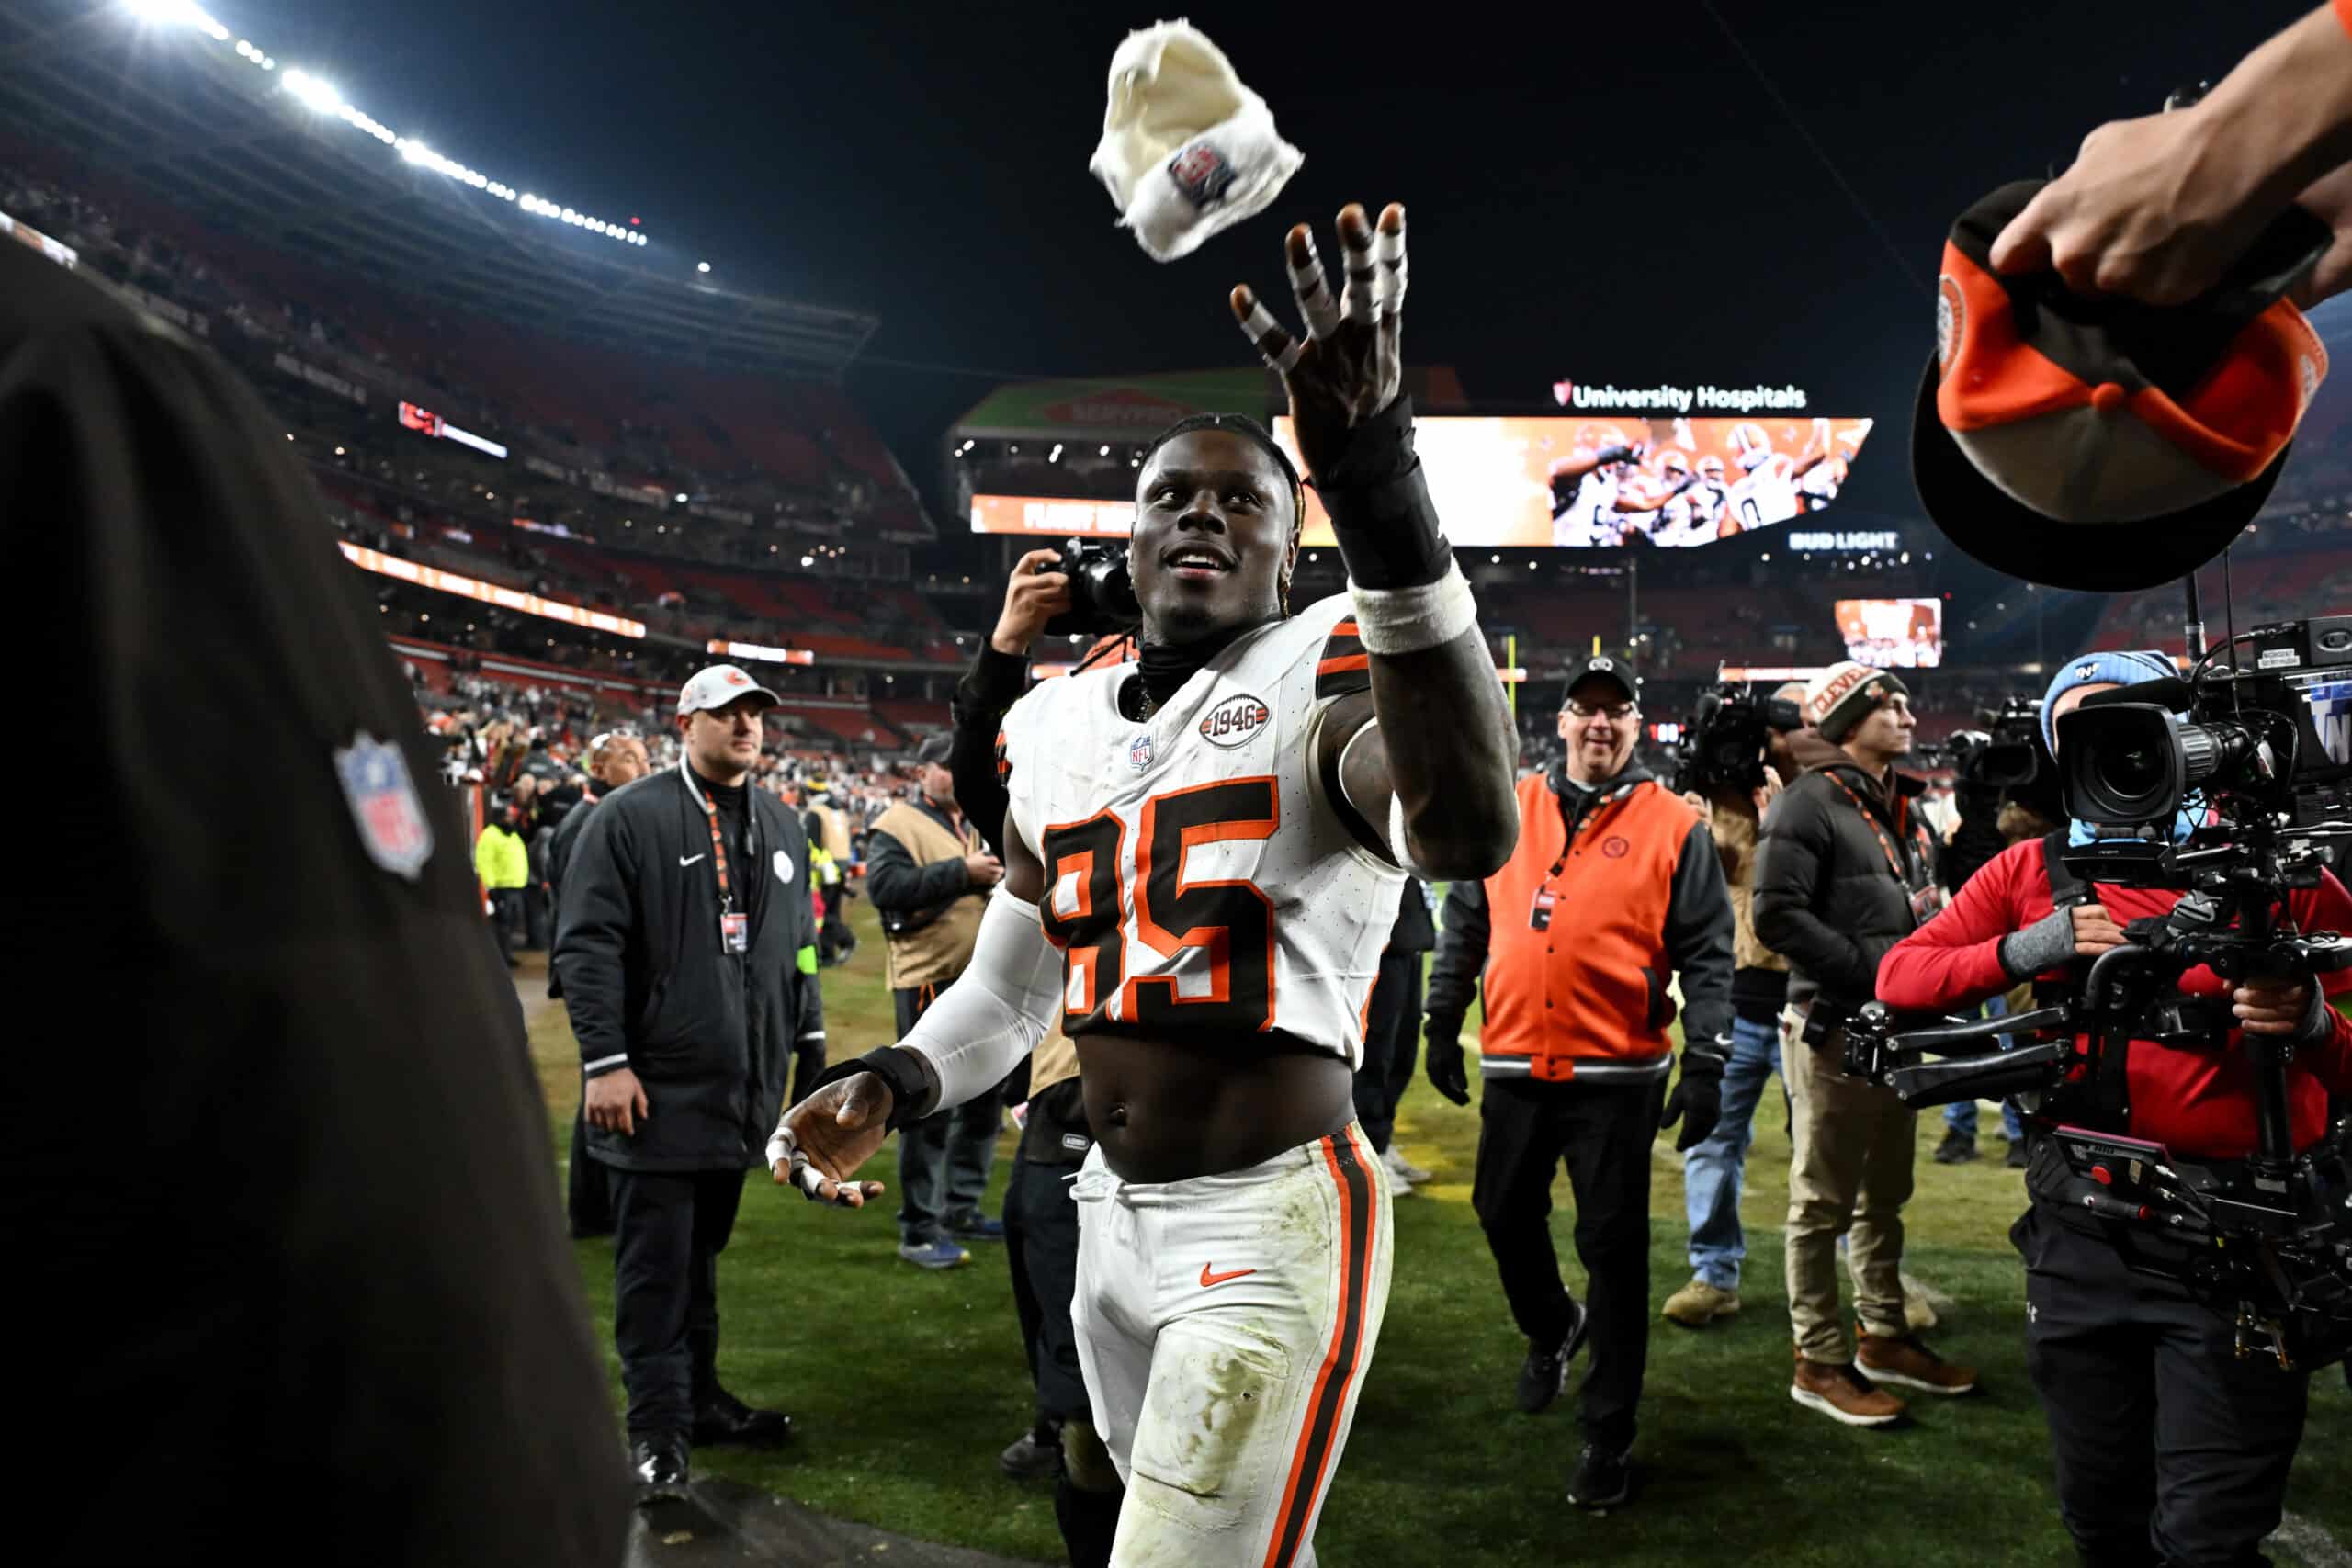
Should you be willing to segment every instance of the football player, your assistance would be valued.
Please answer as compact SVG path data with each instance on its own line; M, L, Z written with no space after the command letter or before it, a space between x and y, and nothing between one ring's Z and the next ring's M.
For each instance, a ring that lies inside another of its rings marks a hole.
M1726 441L1745 476L1730 488L1726 534L1782 523L1799 513L1797 480L1824 460L1829 450L1826 420L1815 420L1813 439L1796 458L1774 451L1770 436L1760 425L1747 422L1733 426Z
M1694 527L1712 531L1714 536L1726 536L1738 530L1729 525L1728 507L1729 491L1726 467L1722 457L1713 453L1698 457L1694 465L1695 481L1690 493Z
M1129 562L1142 621L1138 658L1038 685L1004 716L1006 877L989 905L970 966L900 1043L842 1064L785 1119L768 1150L777 1181L853 1208L881 1191L852 1177L894 1127L987 1089L1020 1061L1056 1017L1077 1044L1093 1146L1073 1188L1082 1225L1072 1321L1101 1448L1066 1428L1067 1480L1056 1498L1074 1562L1248 1567L1312 1563L1311 1539L1379 1331L1390 1274L1388 1195L1351 1111L1364 1010L1406 875L1481 877L1503 863L1516 838L1515 736L1467 587L1441 533L1414 451L1398 355L1405 213L1391 205L1374 228L1353 204L1339 215L1348 286L1336 303L1304 226L1290 231L1287 258L1309 336L1294 341L1245 288L1232 291L1236 316L1286 383L1301 450L1331 517L1351 590L1293 613L1285 602L1301 525L1299 480L1270 435L1240 415L1194 416L1164 434L1142 465Z
M1662 547L1689 547L1713 539L1716 509L1709 504L1686 451L1669 446L1659 453L1658 474L1650 494L1655 497L1654 504L1641 510L1654 510L1656 515L1648 531L1652 542ZM1633 510L1621 502L1621 510Z
M1610 547L1623 543L1627 523L1620 504L1627 482L1636 471L1645 445L1630 441L1616 425L1586 425L1578 428L1575 449L1551 465L1549 479L1553 494L1554 545L1571 547Z

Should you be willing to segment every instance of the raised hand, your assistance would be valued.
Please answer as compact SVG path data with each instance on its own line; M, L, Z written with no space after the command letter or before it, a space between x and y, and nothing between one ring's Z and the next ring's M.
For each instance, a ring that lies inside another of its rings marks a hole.
M1270 366L1283 378L1303 455L1311 472L1345 439L1344 432L1386 408L1401 391L1401 310L1408 284L1404 208L1393 202L1381 212L1376 231L1360 203L1343 207L1335 223L1345 264L1345 290L1335 299L1306 225L1292 227L1285 246L1289 275L1307 336L1299 339L1280 325L1246 284L1232 288L1229 301L1236 319Z

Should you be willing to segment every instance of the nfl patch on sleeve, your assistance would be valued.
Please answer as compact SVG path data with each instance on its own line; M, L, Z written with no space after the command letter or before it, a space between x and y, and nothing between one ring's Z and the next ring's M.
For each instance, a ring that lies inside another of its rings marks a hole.
M351 746L334 751L334 767L366 852L379 867L414 882L433 850L433 832L416 793L405 757L397 742L376 740L364 730L356 732Z

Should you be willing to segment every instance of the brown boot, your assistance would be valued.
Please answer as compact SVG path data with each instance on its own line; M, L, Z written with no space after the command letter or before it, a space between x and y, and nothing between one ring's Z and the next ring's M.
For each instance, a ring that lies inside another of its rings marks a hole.
M1902 1400L1872 1385L1859 1373L1852 1363L1822 1363L1809 1360L1799 1354L1790 1396L1795 1402L1849 1426L1883 1427L1902 1418L1906 1409Z
M1959 1395L1973 1391L1978 1376L1974 1368L1949 1362L1926 1347L1916 1334L1890 1337L1861 1333L1858 1335L1857 1363L1861 1373L1875 1384L1894 1384L1944 1395Z

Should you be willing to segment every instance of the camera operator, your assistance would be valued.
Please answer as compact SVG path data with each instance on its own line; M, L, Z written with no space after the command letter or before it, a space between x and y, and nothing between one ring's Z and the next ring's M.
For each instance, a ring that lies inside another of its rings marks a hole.
M1949 897L1954 897L1984 864L2012 844L2050 832L2065 820L2062 787L2048 746L2040 734L2040 705L2014 699L2000 711L1985 715L1986 730L1955 736L1946 748L1953 753L1958 828L1939 861L1939 879ZM1932 1157L1939 1164L1971 1163L1977 1156L1978 1103L1970 1099L1945 1106L1946 1134ZM2002 1131L2008 1146L2005 1165L2023 1170L2027 1157L2020 1112L2013 1100L2002 1104ZM2021 986L1984 1003L1989 1018L2025 1010L2030 987ZM2022 744L2031 758L2030 773L2020 782L2012 764ZM2019 728L2030 725L2032 732L2020 736Z
M1737 1312L1746 1243L1739 1215L1746 1155L1753 1139L1753 1120L1766 1083L1781 1067L1781 1022L1787 989L1788 963L1757 938L1753 917L1753 884L1760 818L1798 768L1789 739L1794 730L1767 720L1756 759L1763 782L1747 788L1745 779L1709 778L1707 789L1688 791L1683 797L1706 816L1728 887L1735 921L1732 1049L1723 1082L1721 1112L1713 1133L1683 1155L1691 1280L1668 1298L1661 1314L1668 1320L1694 1329ZM1772 693L1770 702L1800 706L1805 691L1802 682L1790 682ZM1703 730L1694 738L1693 753L1705 757L1709 744Z
M1831 667L1807 687L1805 713L1818 732L1792 742L1805 770L1774 803L1762 822L1753 908L1758 936L1790 960L1790 1011L1804 1028L1781 1064L1792 1103L1793 1147L1786 1236L1786 1275L1796 1355L1792 1399L1850 1426L1886 1426L1903 1416L1905 1404L1878 1383L1955 1395L1974 1387L1973 1370L1943 1361L1910 1331L1900 1270L1904 1235L1900 1211L1912 1193L1916 1114L1888 1089L1846 1077L1841 1070L1845 1020L1871 998L1879 958L1941 906L1932 874L1933 840L1913 807L1924 785L1893 768L1911 750L1913 725L1906 687L1894 674L1847 661ZM1836 1278L1837 1237L1846 1232L1860 1331L1855 1354L1847 1352Z
M1078 1357L1071 1316L1079 1244L1079 1214L1066 1184L1092 1146L1075 1051L1057 1017L1032 1056L1027 1107L1004 1199L1003 1224L1022 1338L1035 1390L1035 1420L999 1457L1005 1474L1022 1481L1065 1471L1073 1485L1099 1496L1117 1488L1116 1474L1095 1430ZM1003 716L1028 688L1028 652L1048 621L1072 608L1069 580L1054 549L1024 553L1012 570L1000 618L954 693L950 765L957 804L993 853L1001 853L1007 793L996 766L996 746Z
M2033 1203L2010 1234L2028 1265L2028 1368L2048 1414L2062 1517L2086 1562L2251 1563L2281 1515L2281 1499L2303 1425L2308 1376L2234 1355L2232 1325L2178 1284L2129 1269L2095 1218L2063 1194L2069 1172L2049 1142L2037 1142L2026 1181ZM2050 864L2051 839L2012 846L1973 878L1948 913L1894 946L1879 967L1878 998L1891 1009L1928 1010L1964 1007L2027 979L2064 980L2083 961L2125 942L2131 921L2166 915L2182 896L2171 890L2094 885L2088 901L2059 908L2069 875ZM2163 1144L2181 1158L2241 1159L2256 1147L2254 1070L2234 1039L2221 1052L2134 1040L2128 1045L2126 1108L2112 1132ZM2249 982L2231 993L2240 1032L2290 1038L2296 1050L2288 1076L2291 1140L2300 1151L2324 1135L2329 1093L2352 1090L2352 1023L2328 1008L2319 987L2306 978ZM2103 653L2069 663L2051 683L2042 712L2054 753L2056 720L2087 696L2174 670L2163 655ZM2330 874L2314 889L2291 893L2288 903L2300 930L2352 929L2352 899ZM2227 983L2202 966L2181 976L2181 993L2218 997ZM2324 989L2352 987L2352 974L2336 974Z

